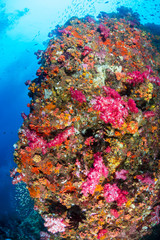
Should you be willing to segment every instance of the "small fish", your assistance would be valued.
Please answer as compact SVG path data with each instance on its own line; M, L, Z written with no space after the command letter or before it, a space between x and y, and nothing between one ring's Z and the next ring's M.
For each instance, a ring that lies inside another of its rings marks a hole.
M120 4L120 2L115 3L118 4Z
M109 3L109 1L104 2L107 3Z
M150 16L154 16L154 14L150 14Z

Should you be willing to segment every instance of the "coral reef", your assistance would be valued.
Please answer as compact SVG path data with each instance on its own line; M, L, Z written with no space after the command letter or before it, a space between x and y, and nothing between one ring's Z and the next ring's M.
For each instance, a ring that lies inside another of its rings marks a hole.
M36 79L27 81L31 101L28 105L30 111L30 115L22 114L24 121L19 131L19 139L15 146L14 159L18 167L12 171L13 185L21 181L25 182L31 196L34 200L34 209L38 211L45 221L44 225L49 229L41 233L41 239L82 239L87 240L102 239L138 239L150 232L152 227L160 222L159 209L160 205L159 198L160 173L159 134L160 96L159 92L160 80L157 69L157 63L154 57L160 58L160 54L152 44L152 36L139 28L139 22L130 23L122 17L118 19L101 12L98 22L90 16L80 19L73 17L65 25L54 30L49 34L51 38L45 51L39 51L35 54L40 61ZM127 16L129 12L123 9Z

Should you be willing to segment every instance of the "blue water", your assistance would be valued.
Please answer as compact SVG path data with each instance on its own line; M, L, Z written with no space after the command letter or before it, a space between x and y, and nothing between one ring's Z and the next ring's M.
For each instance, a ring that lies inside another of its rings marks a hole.
M3 233L2 228L7 225L14 228L13 222L18 218L22 219L22 215L25 216L25 213L21 214L21 207L24 206L27 215L31 211L32 203L24 190L21 197L17 194L18 190L11 182L9 171L15 166L13 159L13 145L18 139L18 130L22 123L21 112L30 113L26 103L29 103L28 91L25 82L30 79L34 79L38 65L36 57L34 54L38 49L44 50L47 45L48 37L48 33L58 25L64 24L70 17L74 16L83 17L88 14L92 15L96 17L100 11L104 11L108 13L117 11L117 7L122 6L132 8L133 12L138 12L141 24L148 25L153 33L160 34L160 0L154 0L120 1L112 0L108 1L102 0L48 0L0 0L0 102L1 106L0 119L0 239L8 239L2 237ZM23 199L20 204L19 198ZM28 198L28 202L24 201ZM160 239L155 237L152 239Z

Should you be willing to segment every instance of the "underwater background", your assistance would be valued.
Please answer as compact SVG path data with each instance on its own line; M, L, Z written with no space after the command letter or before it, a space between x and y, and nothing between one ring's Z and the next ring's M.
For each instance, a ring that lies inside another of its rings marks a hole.
M28 80L33 80L36 76L36 72L39 66L35 53L39 50L44 50L47 46L49 41L48 34L58 25L63 25L70 18L74 16L81 18L89 14L96 18L100 12L110 13L115 12L125 16L128 8L131 8L139 22L146 27L151 34L160 35L160 5L159 0L118 1L114 0L107 1L99 0L86 0L82 1L78 0L44 0L22 0L0 0L0 96L1 100L0 135L0 209L0 239L40 239L39 235L40 231L44 231L44 221L38 213L33 210L33 200L31 199L24 183L19 183L17 186L12 184L12 180L10 177L10 170L16 166L13 160L13 154L14 150L13 145L18 141L18 129L22 126L23 119L20 113L24 112L29 115L29 109L27 106L30 100L28 96L28 88L25 83ZM150 237L145 237L142 239L160 239L159 227L157 225L154 231ZM160 48L160 40L154 43Z

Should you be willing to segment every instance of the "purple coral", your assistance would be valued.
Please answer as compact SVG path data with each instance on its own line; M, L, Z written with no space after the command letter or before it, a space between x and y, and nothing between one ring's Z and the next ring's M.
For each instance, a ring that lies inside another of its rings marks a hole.
M86 16L86 20L90 23L94 23L95 21L92 17L88 16Z
M155 224L159 224L160 222L160 205L158 205L155 207L154 208L155 211L151 213L152 217L150 220L150 222L153 222Z
M27 80L25 83L26 87L27 86L31 84L31 80Z
M43 53L43 50L38 50L38 51L34 53L37 57L37 59L41 58Z
M65 29L58 29L59 34L60 33L64 33L68 35L71 35L71 32L69 30Z
M73 86L72 88L70 88L71 97L81 103L86 102L86 97L85 96L81 91L77 90L73 90Z
M102 37L104 41L109 37L110 33L110 29L108 27L108 29L102 24L100 24L98 28L100 31Z
M21 115L24 120L27 119L27 115L23 112L22 111Z

